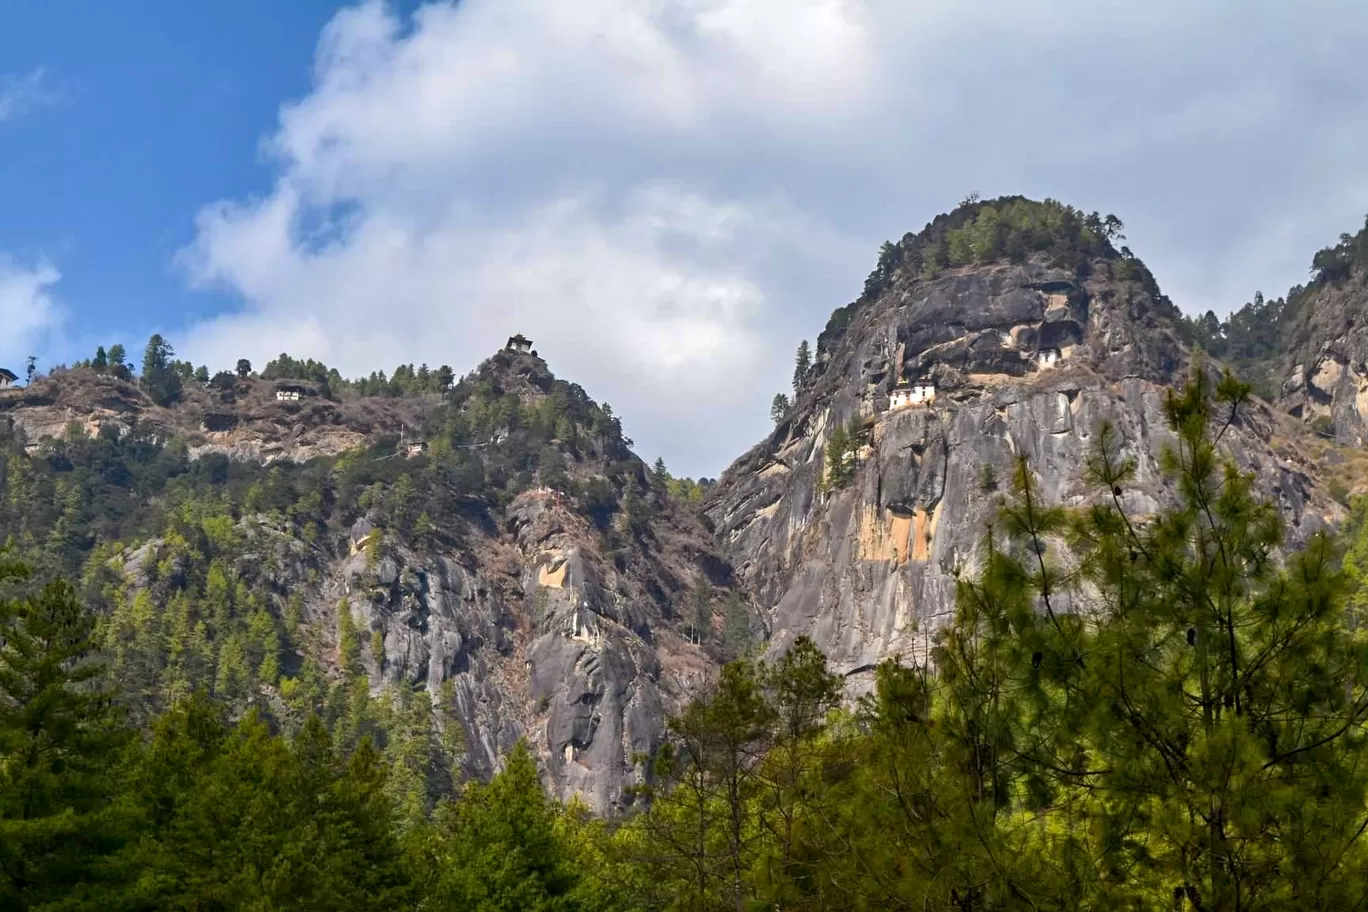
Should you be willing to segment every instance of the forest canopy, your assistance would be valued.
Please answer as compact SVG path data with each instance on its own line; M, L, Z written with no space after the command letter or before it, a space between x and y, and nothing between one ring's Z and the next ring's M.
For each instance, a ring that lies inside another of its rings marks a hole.
M340 681L298 675L292 713L240 702L234 667L262 674L260 611L210 559L204 580L182 596L191 623L172 636L145 637L146 605L97 606L91 579L72 585L6 557L0 586L0 906L21 909L258 909L703 910L1350 909L1364 905L1368 819L1368 644L1361 621L1368 548L1368 508L1360 501L1341 543L1319 535L1290 551L1278 511L1220 453L1218 436L1248 405L1249 387L1198 371L1163 406L1174 440L1160 460L1172 496L1157 514L1139 519L1121 508L1135 469L1111 427L1099 427L1087 471L1096 496L1070 509L1044 502L1030 462L1019 461L975 571L960 576L954 617L931 637L933 664L882 663L868 695L852 706L822 653L806 638L764 661L742 653L673 716L648 778L621 815L603 820L543 795L535 744L514 751L490 782L465 781L446 696L409 691L375 699L356 660L365 646L339 615ZM199 639L223 624L242 633L241 653L212 694L189 678L154 701L142 699L149 661L193 663ZM199 548L232 548L232 526L200 513Z

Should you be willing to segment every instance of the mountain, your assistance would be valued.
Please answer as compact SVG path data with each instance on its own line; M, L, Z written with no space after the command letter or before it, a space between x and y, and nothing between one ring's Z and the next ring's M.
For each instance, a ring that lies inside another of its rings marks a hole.
M1267 394L1236 414L1221 444L1282 509L1293 544L1344 517L1349 494L1364 489L1368 459L1356 446L1364 362L1365 234L1317 254L1317 280L1276 303L1259 301L1227 320L1184 318L1122 241L1120 220L1015 197L967 203L883 249L859 299L834 311L772 434L735 462L709 491L641 462L610 407L556 376L520 336L457 383L449 370L410 366L350 382L320 363L281 356L262 369L215 374L170 359L169 344L154 336L139 380L108 354L0 392L0 525L16 552L48 575L74 579L101 619L100 635L136 718L148 719L197 688L290 732L317 711L346 747L371 735L402 768L392 776L426 806L466 776L487 776L522 738L540 759L550 791L606 811L629 805L671 716L727 660L765 639L776 652L806 633L859 688L881 658L924 656L928 636L954 608L957 574L974 573L983 535L1021 454L1051 503L1087 504L1086 461L1102 421L1116 425L1137 480L1115 496L1138 518L1165 504L1158 459L1171 438L1162 409L1168 389L1186 378L1197 346L1232 365Z
M1095 488L1085 482L1085 463L1101 422L1111 422L1121 434L1123 456L1137 460L1136 483L1117 493L1127 513L1142 517L1161 505L1159 454L1172 439L1162 415L1166 390L1183 381L1191 363L1187 324L1141 261L1112 242L1120 239L1120 221L1079 212L1054 201L1034 202L1015 197L986 202L973 200L883 251L860 299L836 311L819 338L817 361L802 381L791 410L770 435L727 469L705 504L726 557L768 615L776 652L801 635L811 636L844 674L864 684L880 659L924 656L929 633L954 610L957 574L974 573L980 544L1019 454L1026 456L1049 502L1079 507ZM1295 542L1343 516L1345 510L1326 491L1326 453L1295 419L1258 400L1236 415L1222 445L1282 509Z
M1368 222L1356 235L1343 234L1337 244L1322 249L1313 257L1311 282L1291 288L1283 298L1266 300L1260 295L1222 322L1211 313L1190 322L1190 336L1210 351L1235 363L1278 407L1311 425L1317 433L1357 448L1368 444Z
M50 573L76 578L102 618L101 635L135 713L147 718L186 692L202 687L242 710L254 708L288 731L311 711L321 712L346 743L368 734L387 745L412 735L414 692L431 698L432 709L415 711L427 756L415 775L436 781L488 775L522 737L541 758L553 793L605 810L623 805L662 736L665 717L749 634L751 620L709 533L664 472L650 470L634 455L612 410L554 375L533 351L501 350L450 389L426 368L348 387L325 370L283 357L261 372L197 380L187 364L173 400L160 406L122 370L64 369L0 394L0 521L17 553Z

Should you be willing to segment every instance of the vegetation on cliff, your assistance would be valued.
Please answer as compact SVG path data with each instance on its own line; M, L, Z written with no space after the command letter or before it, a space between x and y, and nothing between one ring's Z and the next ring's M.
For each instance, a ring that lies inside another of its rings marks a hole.
M1106 263L1119 279L1138 281L1155 301L1177 318L1178 310L1162 295L1149 269L1124 246L1117 248L1113 243L1123 239L1123 223L1113 215L1088 214L1055 200L1034 201L1016 195L985 201L972 194L953 211L936 217L919 232L906 234L899 242L884 242L859 299L833 311L815 346L819 357L833 349L859 311L887 291L899 275L932 279L946 270L972 265L988 265L999 261L1021 262L1038 257L1051 264L1071 270L1081 278L1090 274L1097 262Z
M1322 248L1312 258L1310 282L1293 286L1283 297L1269 300L1257 291L1252 300L1230 314L1223 320L1210 310L1204 315L1184 318L1183 327L1188 340L1231 365L1266 398L1276 398L1279 379L1271 373L1285 356L1300 349L1308 342L1307 325L1311 312L1326 291L1368 285L1368 221L1366 217L1364 227L1354 234L1342 233L1337 244Z
M316 715L343 752L370 737L391 772L397 802L422 810L453 791L467 771L455 696L399 687L373 691L387 648L372 629L358 629L347 604L320 603L323 581L360 549L367 569L360 583L373 588L399 548L446 560L510 581L511 607L522 609L517 566L509 568L502 549L512 501L531 490L548 491L604 567L593 570L611 587L629 579L641 613L657 600L658 634L686 622L673 614L694 579L670 585L666 569L679 522L707 485L672 477L661 462L652 472L634 456L611 407L592 401L579 386L556 379L532 358L501 354L441 395L427 397L406 442L385 433L339 456L261 464L210 452L193 457L183 438L166 439L161 412L145 420L126 412L91 436L75 423L62 436L33 441L7 416L0 423L0 550L34 568L37 579L69 579L80 602L95 620L94 643L118 688L116 702L130 723L145 727L199 690L235 715L255 711L272 729L293 736ZM748 626L713 628L712 611L725 615L725 591L699 586L702 606L689 620L691 642L720 658L749 636ZM70 389L91 369L77 367L53 380ZM290 419L289 403L269 406ZM369 531L352 534L360 517Z
M8 564L0 623L0 793L0 900L12 908L405 908L590 910L1187 908L1196 910L1355 908L1368 867L1367 643L1361 627L1368 507L1358 505L1343 562L1334 543L1320 537L1287 555L1278 512L1219 453L1218 442L1246 404L1248 388L1229 378L1214 388L1200 371L1165 406L1175 443L1163 458L1173 505L1140 520L1122 510L1132 466L1117 457L1115 433L1100 428L1089 472L1098 496L1071 510L1044 503L1028 462L1020 462L975 575L961 577L954 621L936 636L933 667L883 663L873 692L852 708L841 707L841 682L814 644L802 638L771 663L739 656L674 719L634 813L605 822L542 797L533 757L516 751L490 784L461 784L442 763L442 726L430 727L427 700L393 702L386 724L345 725L348 712L369 700L357 668L357 631L339 631L346 685L331 698L301 703L287 724L260 706L229 717L233 693L169 692L140 726L129 714L141 667L127 662L139 634L108 640L109 622L75 590L58 582L42 587ZM223 613L207 577L184 598L207 624ZM228 527L208 522L198 532L210 540ZM137 604L114 614L139 623Z

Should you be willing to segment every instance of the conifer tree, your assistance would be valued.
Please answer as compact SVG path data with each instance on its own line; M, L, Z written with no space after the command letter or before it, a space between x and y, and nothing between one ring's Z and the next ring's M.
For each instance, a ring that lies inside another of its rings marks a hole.
M590 908L575 901L579 879L556 835L556 810L542 789L535 761L522 743L508 756L503 770L487 784L469 784L459 799L442 805L436 822L437 844L430 860L437 872L429 895L429 909L457 912L590 912Z
M812 367L812 360L809 342L805 339L800 342L795 357L795 366L792 383L795 399L811 373Z
M107 692L100 687L101 666L95 662L94 621L68 584L58 581L47 584L36 594L0 602L0 906L13 909L66 908L88 900L99 882L111 876L110 862L121 842L121 808L116 799L115 765L126 737ZM30 573L23 565L0 563L0 586L18 585Z
M770 415L771 419L775 425L779 425L788 418L792 408L792 405L788 397L782 393L777 393L772 401Z
M799 637L777 662L762 669L761 677L773 718L773 742L759 771L763 794L760 818L768 839L760 875L770 901L782 908L791 908L813 892L812 881L819 876L813 857L804 850L803 835L808 828L819 825L825 789L811 788L819 754L817 740L825 730L828 717L839 705L842 691L840 678L829 670L826 658L809 637Z
M1192 910L1347 907L1366 871L1361 839L1368 789L1363 722L1368 718L1368 645L1346 622L1344 581L1330 543L1319 535L1289 554L1277 507L1254 496L1253 480L1219 454L1220 437L1240 419L1249 389L1229 376L1216 385L1199 365L1182 393L1170 393L1164 409L1175 439L1160 460L1177 498L1174 506L1143 522L1128 511L1125 496L1137 466L1122 455L1116 430L1102 426L1088 468L1101 496L1072 520L1043 504L1029 469L1022 464L983 578L964 585L956 622L937 654L965 727L959 736L978 760L969 768L984 791L1008 809L1068 808L1089 826L1063 826L1049 836L1057 874L1107 907L1166 902ZM1073 547L1056 557L1051 549L1067 532Z
M165 406L175 401L180 396L182 379L180 374L173 368L172 361L174 351L169 343L158 333L150 337L145 350L142 367L141 384L156 404Z

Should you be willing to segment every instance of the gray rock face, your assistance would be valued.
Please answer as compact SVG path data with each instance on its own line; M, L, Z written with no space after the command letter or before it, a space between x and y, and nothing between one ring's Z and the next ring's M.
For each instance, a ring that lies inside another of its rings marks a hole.
M232 569L248 588L280 612L291 595L301 598L309 651L327 665L337 656L338 611L348 611L363 644L362 659L374 694L400 686L423 690L463 727L465 773L484 779L498 770L506 753L522 738L541 757L547 789L565 801L575 796L601 812L621 811L631 803L630 787L641 783L646 772L641 759L658 749L667 717L716 665L704 650L676 634L664 608L649 594L649 583L665 586L664 575L652 577L629 565L625 573L601 557L583 518L560 505L548 492L532 491L517 497L502 514L503 530L458 552L424 549L361 518L345 534L341 554L332 554L322 540L309 545L262 519L243 519L236 528L247 545ZM130 595L154 587L153 570L165 584L176 584L186 569L168 558L159 538L123 552L122 574ZM662 544L653 561L657 574L681 572L705 557L718 561L710 551L683 552L676 543ZM707 542L689 520L672 532L702 548Z
M359 630L379 636L384 652L379 664L367 654L368 671L375 689L402 684L422 687L435 696L449 683L464 730L469 774L484 777L499 769L500 758L523 737L542 756L549 789L564 800L576 795L597 810L611 811L625 806L624 792L645 774L638 758L657 749L666 717L692 682L687 675L665 669L711 664L701 651L674 634L637 579L605 567L583 518L561 507L551 492L533 491L516 498L502 517L508 533L476 545L477 558L429 552L387 541L374 550L366 545L374 530L368 520L359 520L351 530L352 553L326 569L314 609L317 628L323 629L329 612L345 601Z
M1341 284L1321 287L1301 306L1296 323L1287 332L1292 344L1273 368L1277 394L1277 405L1295 417L1309 423L1316 431L1353 447L1368 445L1368 318L1368 293L1361 277L1356 276Z
M1113 423L1138 467L1134 484L1122 494L1125 508L1137 514L1154 512L1164 496L1157 457L1170 438L1162 413L1166 382L1181 380L1188 357L1144 290L1098 269L1087 281L1033 264L952 273L929 282L904 281L860 312L816 378L798 399L791 418L725 473L707 506L726 554L769 615L775 651L806 633L857 683L883 658L921 659L930 633L954 611L955 572L975 573L980 544L1001 491L1010 478L1016 454L1026 454L1051 502L1081 505L1096 493L1084 480L1084 463L1101 422ZM1319 528L1337 509L1316 492L1308 464L1289 446L1278 452L1269 445L1288 421L1258 403L1245 412L1228 437L1229 451L1280 504L1297 539ZM849 486L823 494L820 486L830 432L853 418L863 419L867 437ZM935 378L934 401L891 409L889 391L909 376ZM1059 350L1053 364L1038 356L1045 349Z

